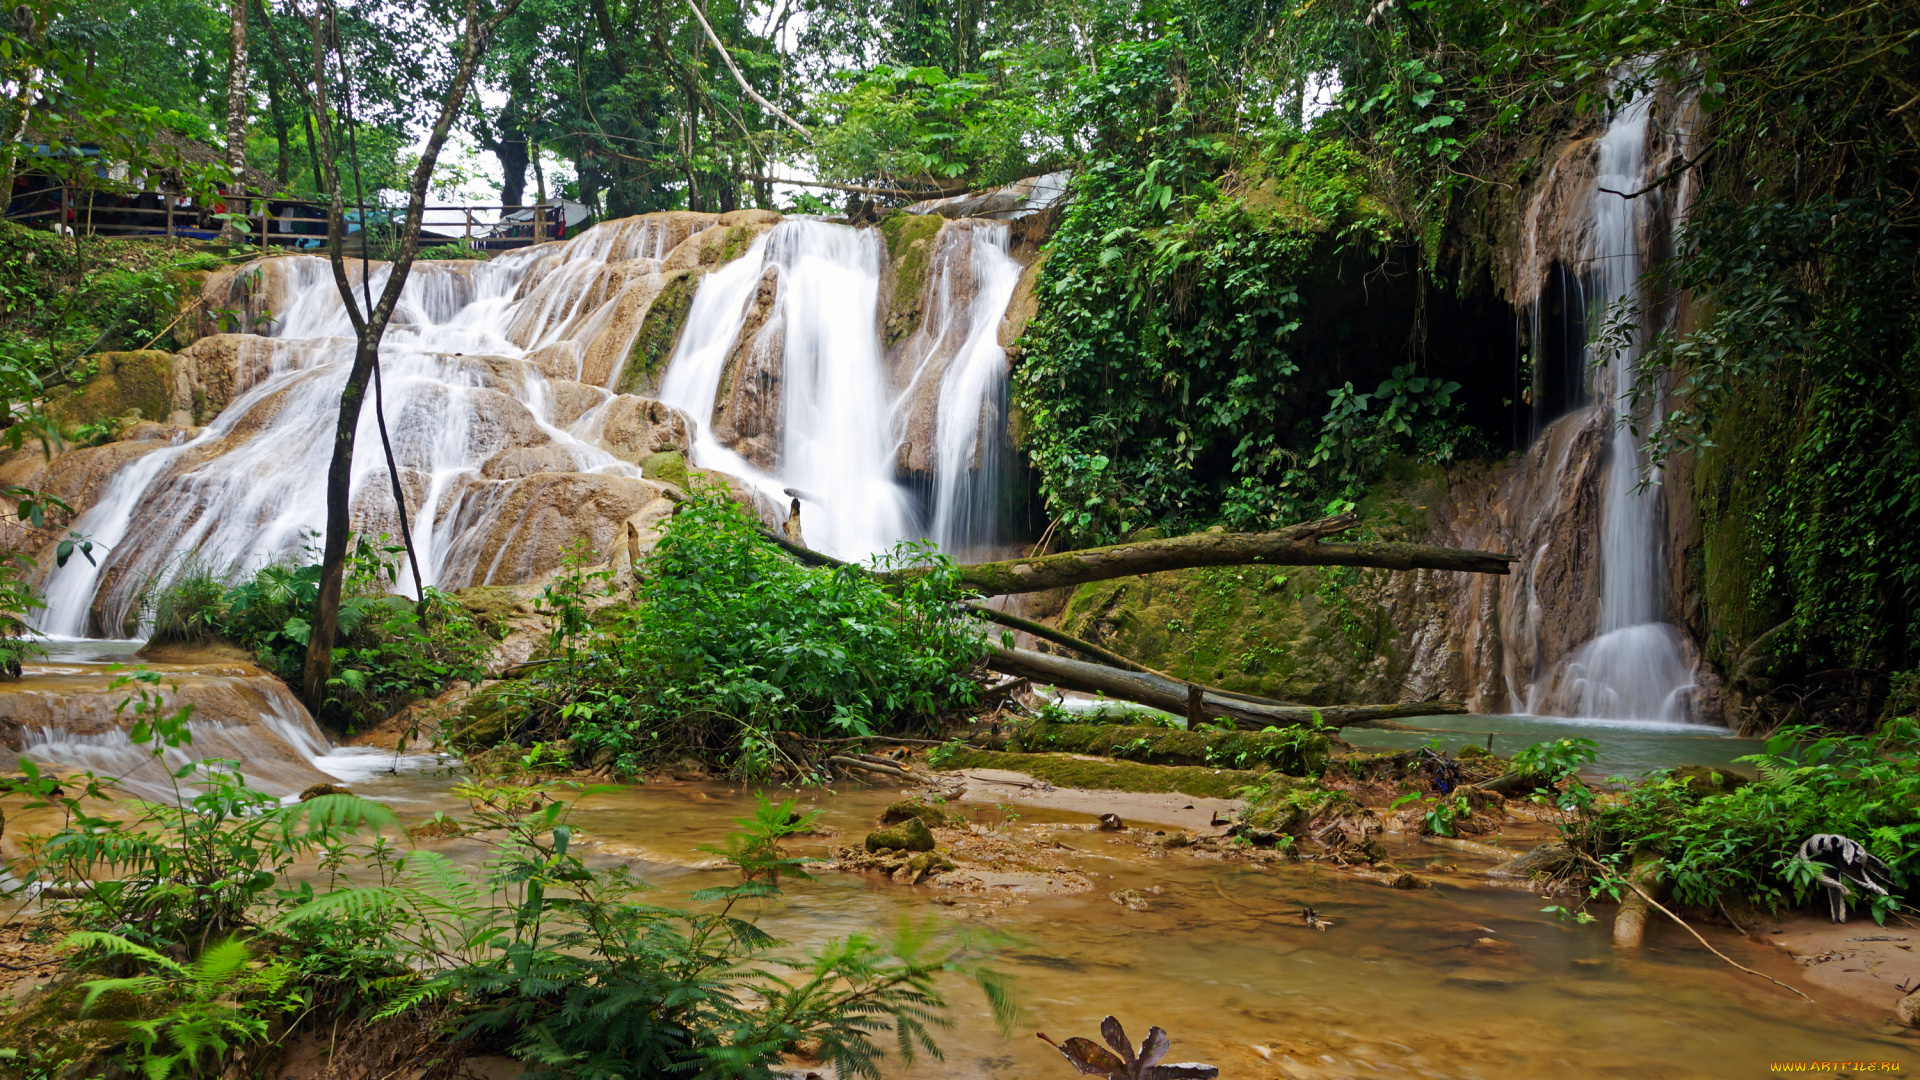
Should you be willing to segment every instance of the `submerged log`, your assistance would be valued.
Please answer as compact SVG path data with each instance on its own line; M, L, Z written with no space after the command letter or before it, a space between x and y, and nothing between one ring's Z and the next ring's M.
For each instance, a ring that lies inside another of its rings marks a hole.
M1180 715L1188 713L1190 684L1152 674L1128 671L1028 650L992 646L987 663L992 670L1082 692L1099 694ZM1200 710L1205 718L1231 718L1240 729L1259 730L1267 726L1293 726L1312 723L1316 713L1328 727L1389 715L1428 715L1465 712L1458 703L1428 703L1369 706L1343 706L1321 707L1267 704L1213 693L1202 688Z
M1515 556L1501 553L1392 542L1325 543L1320 538L1353 528L1359 521L1357 515L1346 514L1263 533L1208 533L1107 546L1013 560L956 566L961 586L984 596L1034 592L1129 576L1200 567L1244 565L1311 565L1368 567L1395 570L1430 569L1506 575ZM903 582L927 573L923 567L876 574L883 580Z

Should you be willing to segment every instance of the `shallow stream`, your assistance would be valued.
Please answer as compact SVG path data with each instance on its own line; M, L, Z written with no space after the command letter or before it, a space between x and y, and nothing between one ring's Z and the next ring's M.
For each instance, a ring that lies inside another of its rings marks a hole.
M1029 808L965 804L976 822L1044 833L1065 846L1060 862L1098 882L1090 894L977 896L830 871L791 885L783 902L766 907L761 924L800 950L849 933L885 933L905 920L933 918L1006 937L996 963L1017 978L1025 1015L1012 1038L999 1036L976 989L957 980L950 988L956 1026L940 1038L947 1058L887 1068L889 1078L1070 1078L1076 1074L1033 1034L1093 1036L1106 1013L1118 1015L1137 1041L1155 1023L1173 1035L1175 1059L1214 1062L1226 1077L1759 1077L1781 1060L1881 1060L1920 1064L1911 1039L1881 1012L1807 988L1830 1007L1816 1008L1721 963L1669 925L1651 926L1645 951L1624 957L1611 950L1606 919L1585 927L1556 921L1540 896L1475 876L1472 857L1395 835L1387 838L1397 860L1436 881L1430 890L1398 891L1303 864L1252 866L1179 850L1157 854L1090 829L1091 816ZM728 880L701 846L718 843L752 807L753 792L720 784L667 781L582 798L575 814L578 838L598 860L627 862L658 887L657 903L682 905L692 891ZM411 819L468 810L451 792L455 771L431 756L337 749L315 755L311 764ZM851 787L799 795L838 836L795 842L802 854L821 856L835 843L857 843L897 790ZM1741 962L1805 987L1784 951L1709 929L1719 947ZM1460 731L1537 739L1503 718L1459 717ZM483 841L460 839L434 845L475 866L489 854ZM1128 888L1148 895L1149 910L1131 910L1108 896ZM1303 905L1334 922L1325 932L1302 925ZM68 652L48 668L99 667ZM10 848L34 822L15 819L6 833ZM1651 747L1686 735L1642 732ZM1678 756L1709 763L1701 741ZM1613 750L1619 768L1632 767L1626 750Z

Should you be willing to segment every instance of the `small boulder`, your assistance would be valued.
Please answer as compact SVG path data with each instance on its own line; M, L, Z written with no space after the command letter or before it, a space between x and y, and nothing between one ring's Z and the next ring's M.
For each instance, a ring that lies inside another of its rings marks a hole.
M897 850L921 852L931 852L935 845L934 837L925 822L916 817L894 826L877 830L867 836L865 846L868 851Z
M302 803L326 795L347 795L352 794L348 788L330 783L320 783L311 786L300 793L299 799Z
M880 825L889 826L912 820L919 820L930 828L947 826L950 822L949 815L939 808L917 799L905 799L889 805L880 815Z
M1920 989L1903 997L1896 1003L1895 1008L1896 1015L1902 1023L1910 1027L1920 1027Z
M643 478L672 484L684 490L689 486L689 478L685 455L677 450L657 450L643 458L640 462Z

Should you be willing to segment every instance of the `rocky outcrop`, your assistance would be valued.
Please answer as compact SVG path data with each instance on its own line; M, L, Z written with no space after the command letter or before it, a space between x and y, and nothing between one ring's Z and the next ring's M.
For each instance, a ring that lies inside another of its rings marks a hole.
M620 395L610 400L581 435L622 460L639 465L654 454L665 452L689 452L691 435L688 418L680 412L656 400L630 395Z
M602 562L628 538L628 525L651 530L673 507L661 485L640 478L571 472L542 472L511 480L475 479L451 497L457 501L446 518L454 540L445 558L442 586L453 590L471 585L520 583L543 580L557 571L570 546L582 544Z
M714 414L710 421L714 437L760 468L771 471L777 467L780 444L781 387L784 371L785 320L771 318L779 301L780 273L776 266L765 268L745 322L720 377Z
M686 319L705 269L700 267L684 267L658 276L659 285L649 303L638 328L631 337L624 356L614 365L608 384L618 393L647 395L657 391L684 329ZM594 348L600 348L597 339Z

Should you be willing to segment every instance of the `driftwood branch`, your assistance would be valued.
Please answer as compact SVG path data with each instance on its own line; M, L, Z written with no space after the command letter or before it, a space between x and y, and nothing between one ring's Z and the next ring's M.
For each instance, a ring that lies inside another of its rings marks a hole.
M968 189L918 191L817 181L807 181L774 177L753 173L739 173L740 178L751 181L845 192L870 196L922 200L951 197L968 193Z
M984 596L1035 592L1127 576L1209 566L1260 565L1316 565L1369 567L1396 570L1429 569L1505 575L1517 557L1501 553L1392 542L1325 543L1320 538L1353 528L1359 518L1348 514L1263 533L1209 533L1101 547L1021 559L957 566L962 587ZM885 581L904 582L929 572L923 567L876 574Z
M1795 987L1735 961L1711 945L1702 935L1683 919L1657 901L1630 877L1620 877L1617 872L1585 853L1575 850L1576 855L1608 876L1617 877L1652 908L1662 913L1693 936L1700 944L1726 963L1739 970L1766 980L1795 994L1810 1003L1818 1005L1817 1001Z
M1189 712L1189 684L1148 673L1116 670L1110 667L1022 649L1008 649L992 646L987 663L992 670L1082 692L1098 694L1184 716ZM1268 726L1294 726L1312 723L1316 713L1327 726L1340 726L1362 720L1391 716L1451 714L1466 711L1460 704L1436 702L1377 706L1343 706L1321 707L1268 704L1202 691L1200 709L1205 718L1231 718L1239 728L1256 731Z
M814 140L809 130L761 95L750 85L735 63L730 53L715 32L696 0L687 0L687 4L691 8L707 37L716 49L742 91L763 108L803 136L810 143Z

